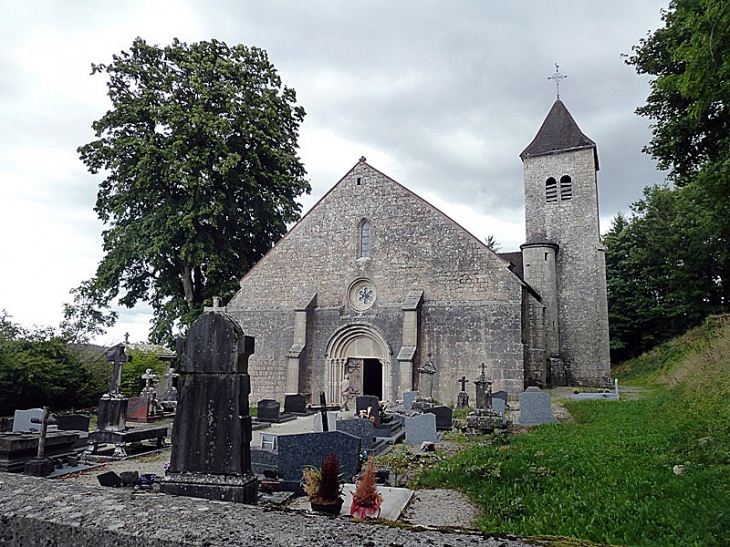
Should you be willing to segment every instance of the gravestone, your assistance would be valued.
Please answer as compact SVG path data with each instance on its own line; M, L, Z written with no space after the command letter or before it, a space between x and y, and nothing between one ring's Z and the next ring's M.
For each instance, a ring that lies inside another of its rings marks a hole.
M47 430L49 423L55 423L55 417L49 413L49 407L45 406L42 410L41 418L31 418L31 422L40 426L37 453L36 457L31 459L24 464L23 472L27 475L38 476L38 477L50 474L54 468L54 464L52 460L46 456L45 450L47 438Z
M405 444L419 445L424 442L440 442L442 434L438 433L436 427L436 415L429 413L426 413L406 418L405 423Z
M542 391L537 387L533 386L528 388L525 392L521 393L519 397L520 403L520 408L519 423L522 425L533 425L547 423L552 423L557 421L552 413L550 394Z
M257 480L251 469L250 445L252 437L249 410L250 378L248 371L248 358L254 351L254 338L245 335L240 326L228 315L218 312L208 312L196 320L190 329L179 373L178 406L173 428L171 459L167 475L161 479L160 492L223 501L229 501L254 504L257 499Z
M423 398L428 401L432 400L433 396L433 389L435 381L435 376L437 372L436 366L431 359L431 353L429 353L427 358L418 369L419 375L419 381L418 385L419 391Z
M59 431L74 431L79 437L74 447L78 449L87 445L89 436L90 416L78 414L70 414L68 415L58 415L56 418L57 427Z
M151 419L149 412L150 399L146 396L142 396L138 397L130 397L127 401L127 421L146 423Z
M403 408L406 410L411 410L413 404L419 396L419 391L409 391L403 393Z
M44 410L40 408L31 408L33 409L21 410L15 410L14 415L12 432L39 432L41 428L39 422L32 422L33 419L43 419Z
M313 432L334 431L336 430L337 414L334 412L326 412L327 418L327 428L323 428L322 414L323 413L319 412L313 416Z
M90 423L90 416L78 414L69 414L65 415L58 415L56 418L58 430L73 430L77 431L88 432Z
M481 370L480 374L474 382L476 389L476 409L490 409L492 404L492 396L491 389L493 382L491 378L485 375L485 365L483 362L480 366Z
M361 410L366 412L370 409L369 413L367 417L375 417L375 427L380 426L379 404L380 402L379 397L370 395L364 395L356 397L356 412L358 416L361 416Z
M457 382L461 384L461 389L457 396L457 402L456 407L457 409L466 408L469 406L469 396L466 390L466 383L470 381L463 375Z
M297 393L297 394L285 394L284 409L284 413L300 414L304 415L309 414L306 407L306 397L302 394Z
M278 438L279 472L285 484L284 488L297 489L302 480L302 470L307 466L320 467L323 457L330 452L334 452L338 457L341 467L341 474L345 482L350 482L351 478L359 472L360 462L361 442L358 437L341 431L329 431L325 432L288 435L281 435Z
M358 437L361 441L361 449L364 451L369 451L373 449L375 442L375 428L373 424L369 419L355 418L356 419L340 420L336 420L336 430L345 432Z
M173 367L170 367L164 376L164 381L161 382L162 392L159 397L161 405L165 411L174 411L177 404L177 379L179 375Z
M275 423L279 421L280 408L280 404L278 401L270 399L264 399L259 401L257 407L257 420L264 422L273 422Z
M503 390L499 390L499 391L492 393L492 402L493 404L495 399L501 399L504 401L505 407L508 403L508 394L507 392Z
M126 397L120 391L122 370L123 364L133 359L125 354L125 348L124 344L119 344L108 349L106 353L106 360L113 363L113 369L111 382L109 392L103 395L99 402L97 421L97 431L109 431L120 432L125 430L126 426L126 417L128 401Z
M326 401L326 395L324 391L320 391L319 396L319 401L321 403L317 406L310 405L309 407L311 410L319 412L319 425L317 426L317 418L315 415L314 426L315 432L319 426L322 431L334 431L334 422L330 422L329 411L336 411L340 410L340 405L328 405Z
M436 429L440 431L451 430L453 425L453 409L445 406L436 406L425 410L426 413L430 413L436 415Z
M495 398L492 400L493 410L501 415L501 426L503 427L507 425L506 406L507 406L505 402L502 398Z

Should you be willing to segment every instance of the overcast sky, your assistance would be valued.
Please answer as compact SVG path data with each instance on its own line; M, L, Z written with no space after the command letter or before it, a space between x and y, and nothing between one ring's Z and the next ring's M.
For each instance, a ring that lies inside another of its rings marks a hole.
M95 138L90 126L109 109L104 75L90 76L90 63L110 62L113 54L129 48L136 36L163 47L175 37L188 43L213 39L263 48L308 114L301 128L300 151L313 191L302 200L305 212L363 156L375 167L434 204L478 237L494 236L504 251L517 250L524 239L522 167L519 155L532 139L556 98L556 87L550 79L558 62L564 75L559 95L584 133L597 143L600 165L598 177L602 230L609 228L611 217L641 197L644 186L664 182L652 159L640 151L650 138L649 122L633 113L648 97L648 78L637 76L622 58L646 33L661 26L660 11L669 0L415 1L374 0L306 1L173 1L52 1L0 0L0 308L25 327L59 325L63 302L71 302L69 290L92 277L101 258L101 224L93 211L99 178L88 174L75 149ZM96 341L111 346L129 332L131 341L145 341L149 329L150 309L121 310L119 325Z

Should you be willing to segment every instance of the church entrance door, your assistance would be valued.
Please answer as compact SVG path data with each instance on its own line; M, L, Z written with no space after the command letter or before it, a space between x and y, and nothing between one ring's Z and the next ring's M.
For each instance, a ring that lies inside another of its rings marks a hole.
M373 325L351 324L336 331L328 345L325 372L325 389L328 400L343 402L343 397L340 391L343 379L348 376L351 395L377 395L381 400L390 398L391 389L391 352L382 334Z
M378 396L381 400L383 399L382 386L382 363L377 359L363 359L363 367L362 390L363 395L369 395Z

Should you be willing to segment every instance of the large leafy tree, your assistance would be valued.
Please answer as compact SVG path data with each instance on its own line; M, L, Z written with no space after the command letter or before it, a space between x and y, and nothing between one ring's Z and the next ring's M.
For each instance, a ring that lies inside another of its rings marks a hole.
M103 233L104 256L94 277L75 290L75 303L66 309L66 326L82 332L113 323L113 317L88 314L89 304L102 311L117 297L120 304L129 307L141 301L150 303L155 312L151 340L160 342L169 339L176 320L188 325L201 313L203 305L214 296L230 297L237 288L237 281L285 233L287 224L299 219L300 207L295 198L310 190L297 150L298 129L306 112L296 104L295 90L284 86L264 50L238 45L231 47L217 40L188 44L176 40L162 49L137 37L129 51L123 51L108 64L92 65L92 74L107 74L112 109L92 125L97 139L79 148L81 159L92 173L103 173L94 210L107 226Z
M634 204L632 218L618 217L606 237L606 251L612 343L617 355L628 356L644 350L697 324L708 314L728 311L730 304L730 124L730 2L718 0L673 0L663 14L664 26L640 41L627 61L638 73L652 75L650 96L636 112L651 119L653 138L644 150L657 160L659 168L666 169L673 187L647 188L643 199Z

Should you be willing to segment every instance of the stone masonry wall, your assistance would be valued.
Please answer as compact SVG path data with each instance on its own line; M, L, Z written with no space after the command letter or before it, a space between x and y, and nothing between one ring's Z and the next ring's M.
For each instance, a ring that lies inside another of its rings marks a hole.
M569 374L568 380L577 384L599 385L610 382L610 363L604 250L600 239L596 171L593 148L528 158L524 163L526 198L526 219L528 243L548 241L559 245L556 259L558 299L560 352ZM572 199L547 203L545 197L545 182L550 176L559 181L564 174L572 179Z
M475 376L481 361L490 366L497 381L521 392L524 376L521 337L521 285L506 263L480 241L422 199L361 161L241 280L241 289L227 305L227 312L238 319L247 334L256 336L256 353L251 357L252 402L264 396L283 399L283 392L277 380L285 378L285 355L292 343L293 311L306 295L318 295L310 326L314 337L307 364L312 393L321 390L328 342L338 327L360 321L374 326L385 338L390 350L393 396L399 376L397 356L402 344L402 305L411 290L423 290L421 343L417 355L433 351L433 360L443 364L451 374ZM355 281L366 277L376 288L376 302L366 311L355 311L349 304L348 290ZM371 223L370 257L359 257L359 225L364 218ZM437 389L446 403L456 398L456 378L447 378Z

